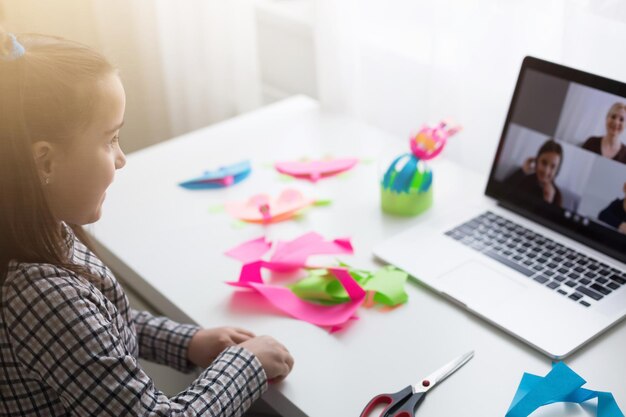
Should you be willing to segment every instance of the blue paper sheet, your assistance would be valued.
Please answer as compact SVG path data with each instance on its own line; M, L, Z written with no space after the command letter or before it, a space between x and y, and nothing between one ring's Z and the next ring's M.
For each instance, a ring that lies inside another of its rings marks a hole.
M552 369L545 377L524 373L520 384L505 417L526 417L542 406L558 402L581 403L598 397L597 417L624 417L611 393L580 388L587 382L562 362L554 364Z

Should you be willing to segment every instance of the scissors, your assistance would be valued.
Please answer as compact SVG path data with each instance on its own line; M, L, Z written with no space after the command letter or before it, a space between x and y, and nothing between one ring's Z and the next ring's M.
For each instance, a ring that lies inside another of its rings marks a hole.
M414 385L410 385L395 393L389 394L380 394L371 399L359 417L367 417L375 407L381 404L388 404L378 417L414 417L417 409L430 389L460 368L473 357L474 352L471 351L453 360Z

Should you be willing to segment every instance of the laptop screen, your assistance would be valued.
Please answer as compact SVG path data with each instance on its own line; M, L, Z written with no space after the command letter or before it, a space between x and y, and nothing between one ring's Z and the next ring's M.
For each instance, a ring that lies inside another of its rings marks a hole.
M527 56L523 62L486 189L486 194L496 199L503 205L620 260L626 263L626 131L626 84Z

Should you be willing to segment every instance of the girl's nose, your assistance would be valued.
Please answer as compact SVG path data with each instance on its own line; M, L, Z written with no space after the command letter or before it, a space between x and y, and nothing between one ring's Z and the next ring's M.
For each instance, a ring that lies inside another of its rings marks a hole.
M115 163L115 167L116 169L120 169L124 167L126 163L126 158L124 153L120 150L119 154L116 159Z

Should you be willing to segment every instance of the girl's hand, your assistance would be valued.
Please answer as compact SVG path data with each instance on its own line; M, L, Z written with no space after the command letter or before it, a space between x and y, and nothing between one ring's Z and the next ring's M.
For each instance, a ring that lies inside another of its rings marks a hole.
M242 347L254 354L261 363L269 383L274 383L282 381L292 370L294 362L293 358L287 349L273 338L269 336L259 336L251 339L241 344Z
M619 225L618 230L618 231L624 234L626 234L626 222L623 222Z
M527 175L531 174L535 172L535 158L533 157L528 157L524 162L522 166L522 171Z
M256 336L253 333L243 329L231 327L221 327L209 329L200 329L191 339L188 349L188 359L197 366L204 368L208 367L223 350L231 346L237 345L250 339Z

